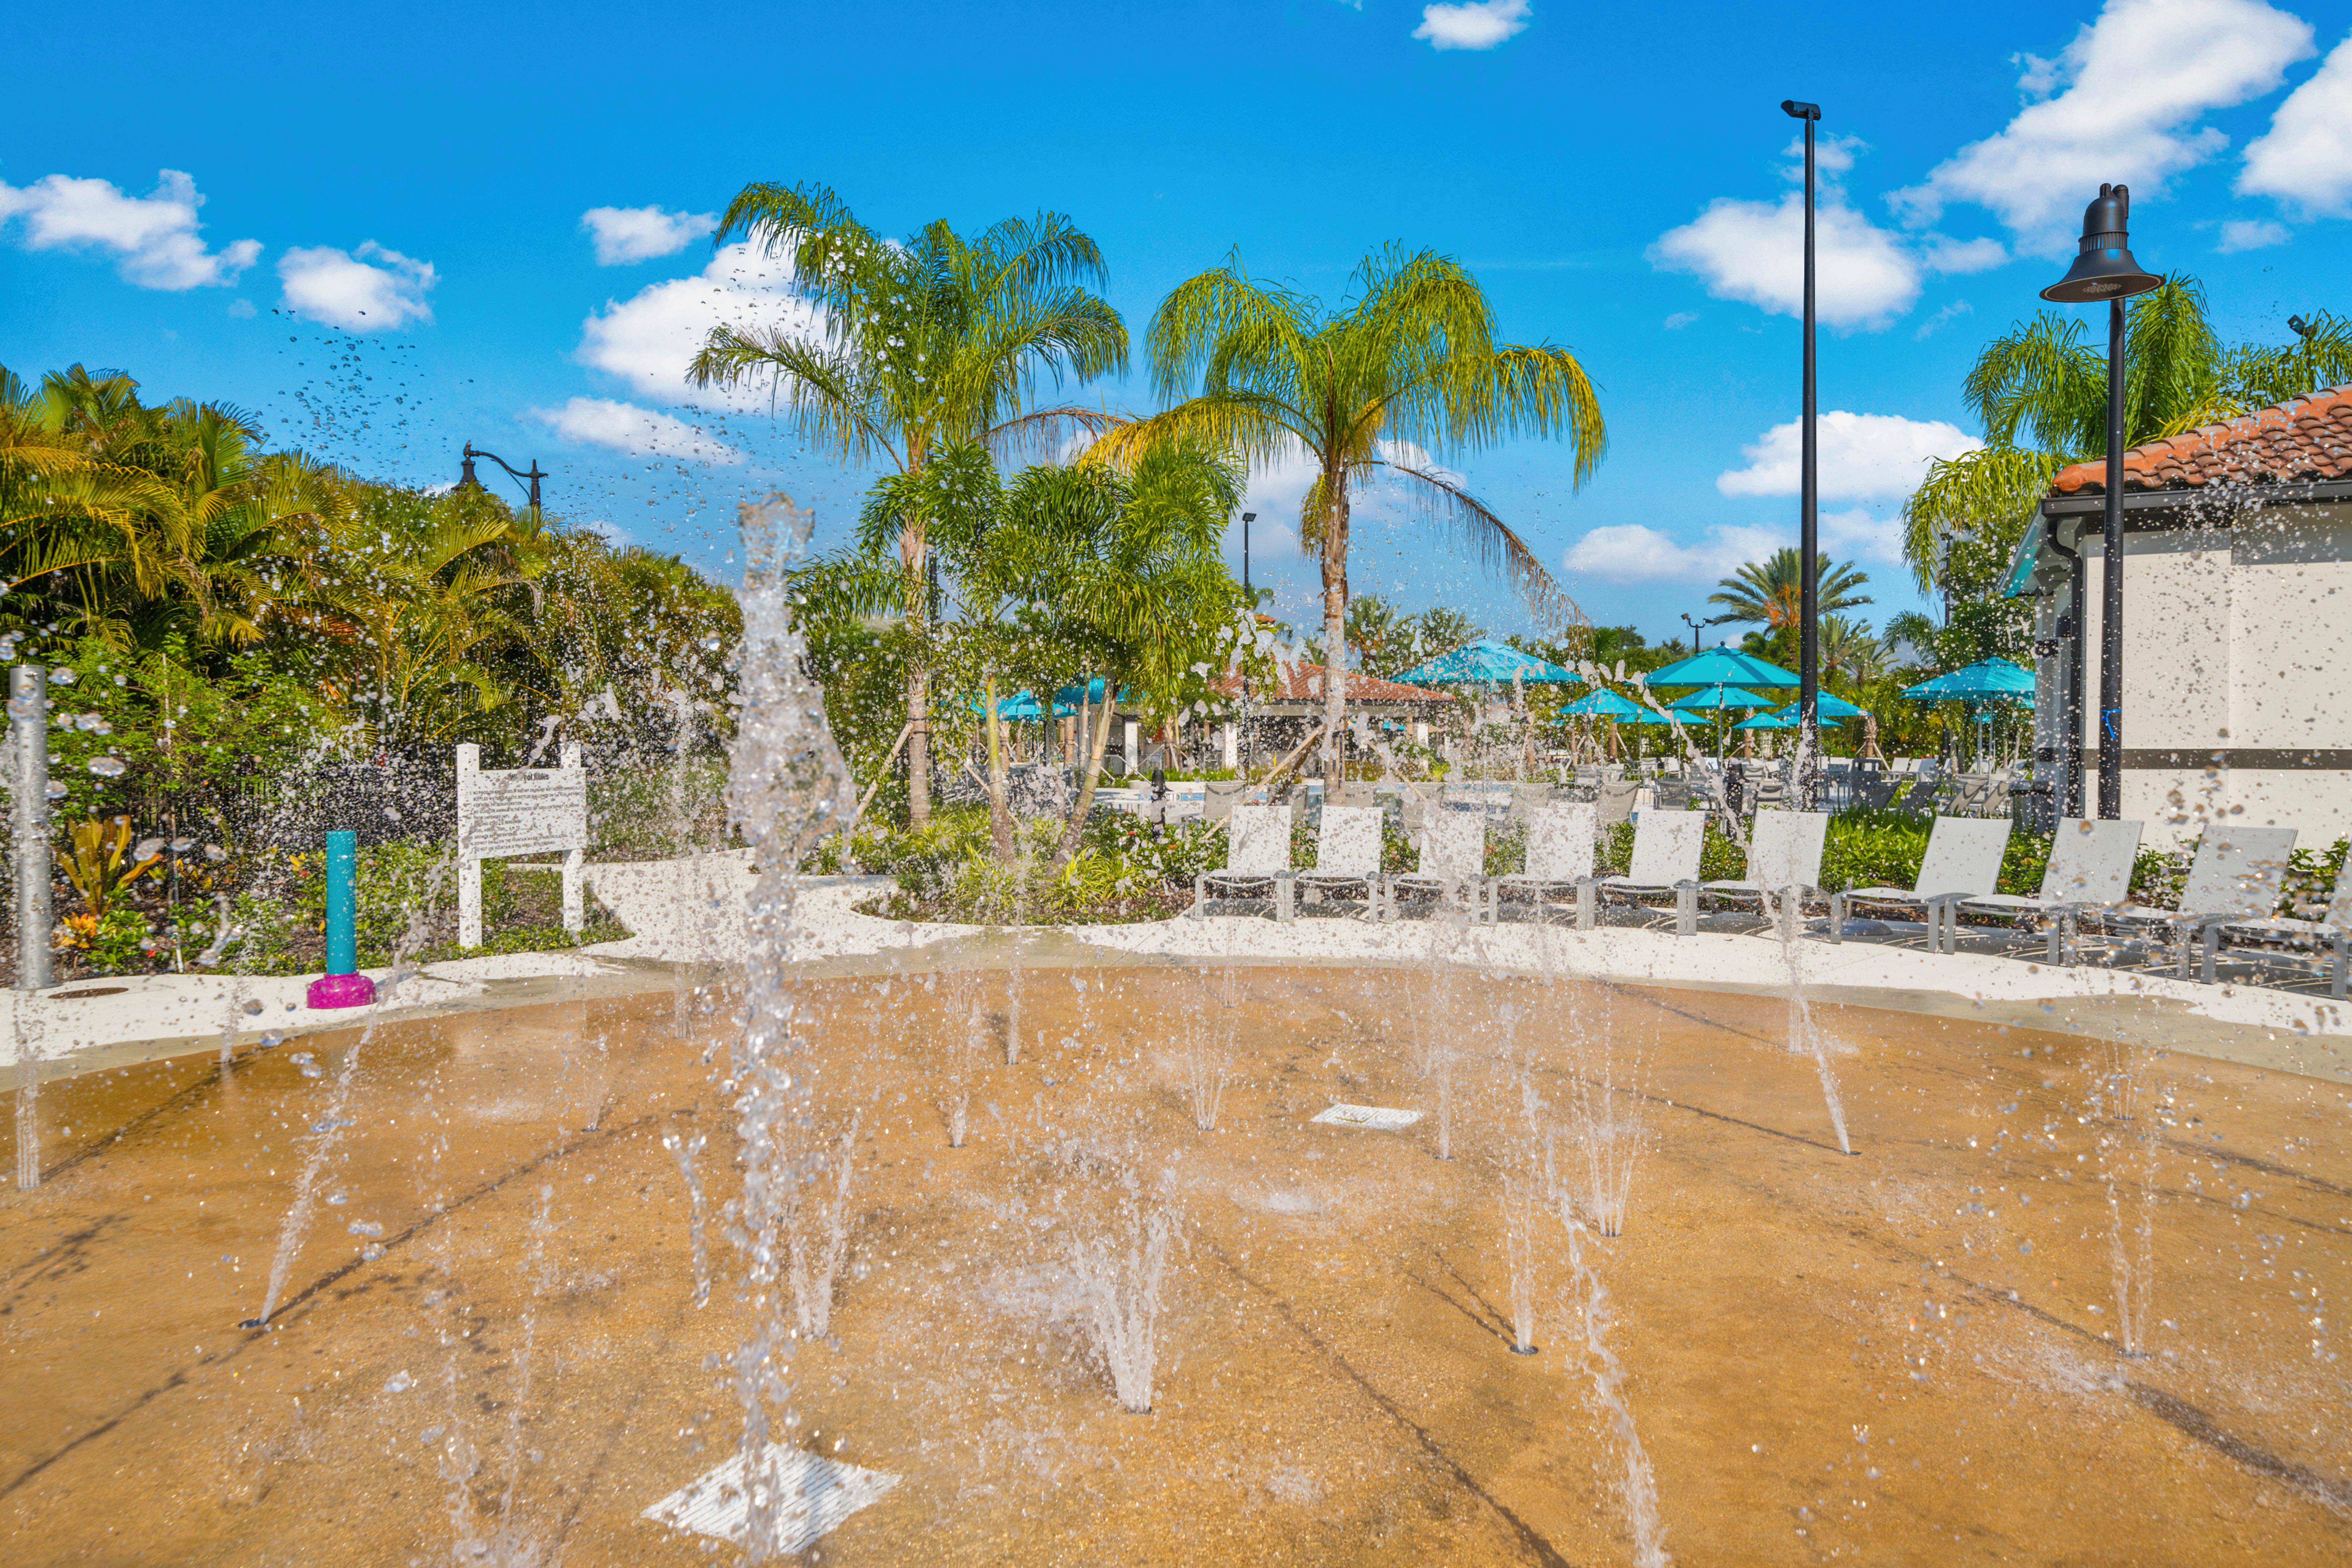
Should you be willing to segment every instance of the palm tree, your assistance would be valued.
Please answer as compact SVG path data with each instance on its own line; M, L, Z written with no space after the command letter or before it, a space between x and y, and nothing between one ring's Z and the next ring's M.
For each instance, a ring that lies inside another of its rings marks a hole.
M1742 638L1742 651L1786 665L1796 662L1801 630L1801 556L1793 547L1776 551L1765 563L1745 563L1732 576L1720 580L1720 591L1709 595L1709 603L1726 606L1717 621L1755 624L1763 628ZM1825 553L1817 558L1817 609L1822 616L1870 604L1872 600L1855 591L1868 584L1868 576L1848 563L1835 563Z
M1485 636L1485 629L1456 610L1444 606L1435 606L1415 617L1412 624L1412 662L1419 663L1439 657Z
M1726 606L1725 621L1761 624L1772 634L1801 624L1801 568L1798 550L1782 548L1762 563L1751 562L1738 567L1733 576L1720 580L1718 592L1710 595L1707 602ZM1816 611L1824 616L1874 602L1855 592L1870 580L1850 563L1833 563L1825 552L1817 558Z
M1084 737L1082 786L1058 852L1064 862L1075 854L1098 780L1118 690L1129 687L1155 721L1175 721L1194 700L1211 696L1208 682L1223 672L1249 620L1246 596L1223 561L1222 531L1243 493L1240 466L1221 448L1191 439L1170 439L1139 449L1129 468L1091 462L1069 468L1032 467L1007 489L1006 510L1037 535L1037 551L1053 563L1035 586L1050 614L1062 623L1069 640L1087 649L1106 686L1090 737Z
M1596 393L1582 366L1566 348L1496 343L1492 307L1470 273L1451 258L1393 247L1366 258L1353 275L1353 302L1330 311L1318 300L1250 278L1237 258L1181 284L1160 307L1149 336L1155 386L1161 398L1180 398L1198 381L1199 394L1154 416L1115 429L1097 448L1119 463L1160 441L1184 436L1228 448L1258 464L1306 451L1318 471L1302 504L1301 542L1321 563L1325 648L1343 648L1349 596L1347 569L1351 492L1384 474L1401 479L1413 500L1447 524L1488 569L1499 567L1545 620L1581 623L1583 618L1517 533L1435 465L1438 460L1519 436L1563 437L1574 448L1573 483L1580 487L1600 460L1607 439ZM1340 783L1345 680L1326 679L1322 762L1333 799Z
M1097 246L1058 214L1041 214L1033 223L1007 219L969 241L939 221L898 242L866 228L829 188L812 182L794 187L756 183L741 190L727 210L713 244L745 240L792 263L798 289L823 323L814 335L801 327L715 327L688 371L698 387L763 381L795 433L854 463L878 461L904 475L919 474L946 443L983 441L995 450L1047 448L1076 427L1104 428L1109 420L1084 407L1030 407L1039 374L1082 383L1127 366L1128 334L1116 310L1082 284L1100 285L1106 273ZM915 634L906 668L911 826L929 822L929 565L922 521L908 516L897 530L902 584L900 613Z
M1875 678L1885 667L1885 648L1880 638L1864 622L1830 614L1822 619L1819 641L1820 672L1824 680L1838 679L1856 687Z
M2005 567L2024 526L2058 468L2104 454L2106 442L2107 371L2105 346L2088 342L2084 314L2044 311L1988 342L1964 381L1964 396L1985 431L1986 446L1958 458L1936 461L1905 508L1905 553L1922 589L1941 588L1948 603ZM2128 304L2125 350L2125 446L2133 447L2352 378L2352 326L2322 311L2315 321L2292 321L2298 340L2291 346L2225 345L2208 323L2203 289L2194 279L2177 274Z

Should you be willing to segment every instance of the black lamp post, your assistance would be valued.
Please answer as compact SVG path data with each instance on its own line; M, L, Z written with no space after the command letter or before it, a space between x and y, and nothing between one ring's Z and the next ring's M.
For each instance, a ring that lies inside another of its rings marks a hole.
M528 472L516 470L502 458L492 453L472 447L468 442L463 449L462 471L458 488L482 489L475 471L475 459L487 458L497 463L516 479L527 482L529 487L529 508L535 517L540 511L541 503L541 481L550 476L539 469L535 458Z
M2124 456L2126 298L2157 289L2163 279L2141 269L2129 253L2127 230L2128 190L2124 184L2102 184L2100 196L2087 206L2077 258L2063 279L2041 291L2042 299L2063 303L2109 302L2108 369L2101 629L2098 816L2104 820L2120 817L2122 773L2123 459ZM2073 618L2079 638L2084 605L2074 605Z
M1815 126L1822 113L1817 104L1782 100L1783 112L1803 121L1804 156L1801 490L1801 683L1797 776L1799 800L1805 810L1814 809L1819 777L1818 471L1816 365L1816 184Z
M1244 582L1245 593L1250 590L1250 549L1249 528L1257 514L1251 511L1246 511L1242 514L1244 528L1243 551ZM1254 609L1255 604L1253 598L1252 605Z

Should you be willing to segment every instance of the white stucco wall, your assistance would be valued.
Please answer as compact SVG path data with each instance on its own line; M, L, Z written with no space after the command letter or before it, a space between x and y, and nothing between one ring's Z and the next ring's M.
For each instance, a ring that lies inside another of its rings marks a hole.
M2189 526L2126 532L2125 546L2123 816L2145 822L2147 843L2179 842L2214 818L2297 828L2299 846L2317 848L2352 833L2352 507L2270 508ZM2086 570L2085 743L2095 770L2098 727L2101 547L2095 517L2082 537ZM2305 766L2295 752L2336 753ZM2095 801L2095 773L2086 777L2086 801Z

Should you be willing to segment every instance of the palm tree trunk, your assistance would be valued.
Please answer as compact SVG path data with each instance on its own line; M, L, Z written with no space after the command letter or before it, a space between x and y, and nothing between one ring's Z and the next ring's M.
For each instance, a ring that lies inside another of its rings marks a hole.
M919 654L909 655L906 683L908 732L906 746L908 772L908 823L910 830L919 832L928 826L930 809L928 707L928 670Z
M1116 706L1117 681L1106 673L1104 700L1097 706L1092 737L1085 739L1085 766L1079 792L1055 860L1056 868L1075 857L1087 818L1091 811Z
M1346 650L1344 627L1348 599L1346 567L1349 518L1346 469L1327 468L1325 480L1327 509L1321 553L1325 629L1325 668L1323 756L1327 807L1339 805L1344 781L1346 684L1345 672Z
M992 841L1001 862L1011 865L1014 853L1013 825L1009 810L1007 773L995 674L990 669L983 678L988 756L987 782L990 804Z

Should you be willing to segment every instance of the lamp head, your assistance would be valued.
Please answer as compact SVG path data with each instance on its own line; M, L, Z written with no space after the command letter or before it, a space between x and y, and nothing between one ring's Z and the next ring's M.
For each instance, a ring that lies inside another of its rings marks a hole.
M2078 256L2064 278L2040 291L2042 299L2061 303L2091 303L2144 293L2158 288L2163 279L2141 269L2127 249L2128 186L2102 184L2100 195L2086 207Z
M1243 520L1245 523L1255 521L1257 514L1253 511L1245 511L1243 515Z
M1791 100L1782 100L1780 106L1783 111L1790 117L1801 120L1818 121L1822 115L1819 105Z

